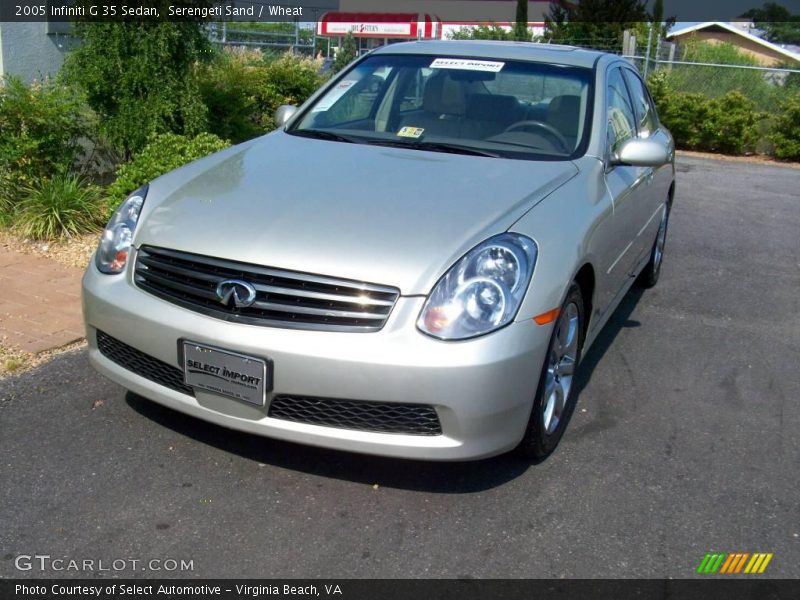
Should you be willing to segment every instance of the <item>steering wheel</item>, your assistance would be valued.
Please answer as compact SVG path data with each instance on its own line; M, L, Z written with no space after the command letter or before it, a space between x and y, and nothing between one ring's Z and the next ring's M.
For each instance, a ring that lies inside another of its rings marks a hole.
M520 129L524 129L530 127L536 128L542 130L557 142L563 152L568 153L570 152L569 144L567 141L559 131L549 124L538 120L524 120L515 123L505 129L504 133L511 132Z

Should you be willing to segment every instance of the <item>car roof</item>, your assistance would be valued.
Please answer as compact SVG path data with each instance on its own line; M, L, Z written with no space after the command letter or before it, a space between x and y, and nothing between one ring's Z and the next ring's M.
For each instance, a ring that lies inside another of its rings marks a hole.
M438 40L434 41L416 41L391 44L375 50L373 54L413 54L457 56L503 60L517 60L592 68L601 57L615 58L614 56L603 52L562 45L504 41L482 40Z

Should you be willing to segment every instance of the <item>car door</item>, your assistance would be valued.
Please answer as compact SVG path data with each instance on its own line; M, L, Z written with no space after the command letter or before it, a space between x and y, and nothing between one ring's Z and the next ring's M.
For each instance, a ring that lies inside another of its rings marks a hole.
M624 143L638 135L633 103L620 66L610 66L607 74L606 97L606 137L605 182L613 203L615 240L611 245L611 251L606 258L605 273L614 289L619 290L626 285L635 269L641 250L640 232L644 216L648 209L646 187L649 172L648 168L613 164L613 159Z
M641 208L638 246L639 262L644 261L649 254L659 226L663 206L668 197L672 178L672 167L670 162L658 167L649 167L644 170L645 180L640 208ZM672 138L660 124L651 97L639 75L633 69L625 67L623 72L632 100L636 118L638 138L651 138L666 147L671 158L674 149Z

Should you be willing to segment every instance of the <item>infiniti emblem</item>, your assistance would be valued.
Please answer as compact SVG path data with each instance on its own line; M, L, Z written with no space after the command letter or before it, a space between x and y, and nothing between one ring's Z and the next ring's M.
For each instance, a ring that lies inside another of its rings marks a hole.
M252 284L245 281L232 279L220 281L216 289L216 294L220 300L221 304L231 308L231 300L233 300L233 306L237 308L244 308L252 306L256 299L256 291Z

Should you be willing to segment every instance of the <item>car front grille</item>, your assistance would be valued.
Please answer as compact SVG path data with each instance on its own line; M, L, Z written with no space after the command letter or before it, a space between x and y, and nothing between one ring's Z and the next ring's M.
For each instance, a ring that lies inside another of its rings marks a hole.
M259 325L309 329L364 332L377 331L383 327L399 295L397 288L264 267L143 245L138 251L134 279L138 287L167 301L204 314L229 321ZM257 291L255 301L251 306L239 308L222 304L216 292L219 283L230 278L247 282Z
M187 395L194 396L193 389L184 384L183 372L178 368L161 361L142 352L97 329L97 347L104 356L122 367L156 383Z
M441 425L434 407L427 405L383 403L384 402L356 401L296 396L281 395L274 398L270 405L268 415L273 418L303 423L347 429L386 433L433 436L442 434Z

